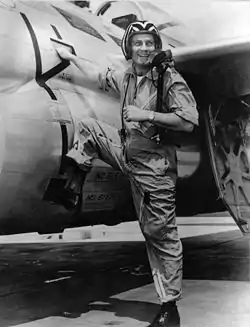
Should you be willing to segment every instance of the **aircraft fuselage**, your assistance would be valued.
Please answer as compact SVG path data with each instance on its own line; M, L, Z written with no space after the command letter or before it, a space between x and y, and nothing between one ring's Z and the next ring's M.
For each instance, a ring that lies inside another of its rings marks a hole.
M74 216L61 207L43 201L43 196L52 177L63 177L64 170L62 159L72 145L76 123L85 117L92 117L121 128L119 102L115 94L102 92L95 84L85 80L82 74L73 66L59 58L55 50L58 45L53 39L64 42L66 47L73 45L74 52L83 60L88 60L97 64L110 58L109 54L121 55L120 48L111 36L105 31L99 18L85 11L81 12L71 4L55 3L53 7L43 2L14 2L10 0L9 6L0 4L0 46L1 50L0 71L0 185L0 233L13 233L34 231L47 232L59 231L68 226L92 224L99 222L108 222L113 212L117 214L116 222L121 220L132 219L128 214L124 217L124 208L128 208L127 203L131 201L128 183L125 177L100 160L96 161L92 170L87 179L83 189L83 204L81 212ZM178 149L178 165L179 173L177 209L182 214L208 210L207 195L213 200L217 195L211 195L214 188L212 173L207 156L202 149L206 147L203 134L201 133L184 141Z

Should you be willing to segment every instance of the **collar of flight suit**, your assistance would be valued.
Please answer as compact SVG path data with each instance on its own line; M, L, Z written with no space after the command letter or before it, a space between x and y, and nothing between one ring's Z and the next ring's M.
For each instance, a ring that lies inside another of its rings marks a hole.
M148 78L147 79L151 80L156 81L158 78L158 74L155 69L155 67L153 70L149 69L149 71L144 75L141 76ZM133 62L130 67L126 70L125 75L128 78L132 76L134 77L138 76L137 75Z

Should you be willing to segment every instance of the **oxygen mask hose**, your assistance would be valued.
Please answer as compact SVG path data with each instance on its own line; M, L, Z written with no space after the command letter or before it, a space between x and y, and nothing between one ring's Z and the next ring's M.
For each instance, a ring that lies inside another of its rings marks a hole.
M173 58L171 50L167 50L165 51L154 51L151 56L151 75L153 75L153 69L154 69L160 74L164 74L168 67L172 67L174 63L173 62Z

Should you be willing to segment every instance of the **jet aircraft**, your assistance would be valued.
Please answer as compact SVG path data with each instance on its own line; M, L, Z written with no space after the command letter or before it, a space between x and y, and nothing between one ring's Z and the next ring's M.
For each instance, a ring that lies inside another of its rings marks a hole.
M0 234L10 234L36 231L42 233L61 232L64 228L102 223L111 225L124 221L136 219L134 211L128 182L123 175L99 159L95 160L93 168L87 177L82 190L82 206L76 211L69 211L48 201L48 190L53 190L54 181L65 183L65 155L72 146L77 123L85 117L92 117L121 128L119 100L113 92L106 93L85 78L74 66L58 57L56 47L67 47L80 58L98 64L108 64L127 66L120 49L121 37L128 23L136 19L148 19L147 14L157 23L161 32L165 49L171 48L177 68L188 82L197 99L200 116L200 127L191 134L180 137L178 151L177 215L187 215L228 209L244 236L250 233L250 183L249 160L250 125L249 116L250 98L249 63L250 36L240 31L233 37L226 36L204 43L176 17L145 2L106 2L94 14L69 2L47 2L15 0L0 0L0 46L1 50L0 71L0 185Z

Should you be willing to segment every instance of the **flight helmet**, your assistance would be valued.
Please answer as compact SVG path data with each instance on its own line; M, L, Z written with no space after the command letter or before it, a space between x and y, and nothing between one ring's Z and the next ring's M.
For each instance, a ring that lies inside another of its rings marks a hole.
M132 54L131 39L133 35L138 34L145 34L145 33L154 35L155 40L155 44L156 50L161 50L162 48L162 41L158 30L154 24L148 21L143 20L145 21L136 21L130 24L125 31L125 32L122 39L121 46L124 55L127 60L131 59L132 58Z

